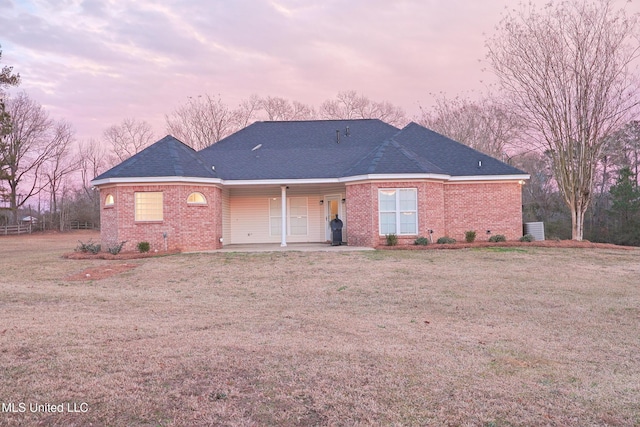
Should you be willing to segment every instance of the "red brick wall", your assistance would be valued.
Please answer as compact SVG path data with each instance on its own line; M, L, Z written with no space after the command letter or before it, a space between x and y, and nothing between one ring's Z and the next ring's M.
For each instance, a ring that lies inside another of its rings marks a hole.
M100 195L101 200L100 209L100 219L101 243L105 250L109 247L113 246L120 241L118 235L118 211L116 207L118 204L118 196L119 188L114 186L100 188ZM115 203L110 207L105 207L106 196L109 194L113 195Z
M464 240L464 232L472 230L477 232L476 240L489 240L486 230L490 230L492 235L499 234L505 235L508 240L515 240L522 236L522 210L521 187L517 182L506 182L502 183L448 183L444 185L445 219L446 226L445 234L458 240Z
M121 185L101 188L101 241L104 250L124 240L128 241L123 249L127 251L136 250L138 242L147 241L151 244L151 249L165 250L165 242L162 234L167 232L166 249L196 250L216 249L222 246L219 240L222 234L221 190L215 186L168 184L161 185L135 185L129 186ZM163 221L136 222L134 212L134 192L157 191L163 192ZM194 191L202 193L207 201L207 205L187 205L187 196ZM114 194L115 202L114 207L105 207L104 204L107 194Z
M399 236L399 244L412 244L418 236L429 236L428 230L433 230L433 240L446 235L463 241L465 231L476 230L478 240L487 240L486 230L491 230L492 234L503 234L510 240L519 238L522 234L521 187L517 182L497 183L448 183L424 181L402 182L371 182L346 185L346 205L348 225L348 240L349 245L373 247L386 244L385 236L379 236L378 188L416 188L418 192L418 235ZM137 242L148 241L153 249L164 250L163 232L168 234L167 249L200 250L221 248L222 226L222 191L216 186L167 184L160 185L109 186L101 188L101 242L105 250L124 240L128 240L123 250L136 250ZM138 191L162 191L164 195L164 220L157 222L134 222L134 193ZM187 205L186 199L193 190L204 194L208 202L206 206ZM104 207L106 194L113 194L115 201L114 207Z
M377 237L378 233L377 228L378 221L377 216L377 197L376 190L371 183L349 185L346 186L346 216L348 223L348 245L355 246L372 247L376 245Z
M416 238L420 236L428 236L428 230L434 230L434 237L439 232L444 232L444 195L443 184L439 182L415 181L417 182L376 182L360 184L347 185L346 201L349 232L349 244L357 246L374 246L386 244L386 236L379 236L378 190L382 188L416 188L418 200L418 234L408 236L398 236L399 244L413 244Z
M432 238L434 242L440 237L447 235L460 240L464 240L464 231L475 230L479 240L484 240L487 228L494 234L503 234L511 240L522 236L521 187L516 183L480 183L458 184L424 181L407 182L374 182L346 185L346 203L349 233L349 244L356 246L374 246L386 244L386 237L379 235L378 188L416 188L418 192L418 234L409 236L398 236L400 245L413 244L418 236L429 237L429 230L433 230Z

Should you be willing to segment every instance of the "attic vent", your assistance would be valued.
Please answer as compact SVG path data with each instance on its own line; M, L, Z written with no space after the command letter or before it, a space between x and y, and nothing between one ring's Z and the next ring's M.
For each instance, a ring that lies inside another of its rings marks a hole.
M262 144L260 144L256 145L255 147L253 147L251 151L255 151L262 147Z
M340 130L336 130L336 141L339 145L340 141Z
M350 130L348 126L347 125L345 132L345 134L348 138L350 135Z
M482 166L482 162L480 159L478 162L478 168L481 168Z

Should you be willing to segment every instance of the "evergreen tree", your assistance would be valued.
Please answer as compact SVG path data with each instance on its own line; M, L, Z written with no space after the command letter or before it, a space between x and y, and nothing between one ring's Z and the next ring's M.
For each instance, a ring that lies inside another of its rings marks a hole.
M629 167L623 167L619 172L619 176L615 185L611 187L610 191L612 203L610 213L613 226L612 239L614 243L629 245L640 246L640 189L638 186L635 175Z

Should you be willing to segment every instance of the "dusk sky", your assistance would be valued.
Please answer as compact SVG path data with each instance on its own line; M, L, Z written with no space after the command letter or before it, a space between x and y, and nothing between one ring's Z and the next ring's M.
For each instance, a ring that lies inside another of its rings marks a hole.
M443 92L450 96L481 91L494 79L489 71L484 71L485 39L492 34L506 6L515 7L519 2L506 0L337 0L314 1L288 0L203 0L179 1L112 0L0 0L0 41L3 65L10 65L23 77L20 89L45 106L53 118L63 118L73 123L79 139L100 138L105 128L128 117L151 122L158 138L166 134L164 117L192 96L202 94L219 95L226 104L234 106L252 94L278 96L316 106L341 91L355 90L377 101L387 101L404 108L409 117L418 113L418 105L429 106L433 100L432 94ZM631 13L640 10L637 1L626 6Z

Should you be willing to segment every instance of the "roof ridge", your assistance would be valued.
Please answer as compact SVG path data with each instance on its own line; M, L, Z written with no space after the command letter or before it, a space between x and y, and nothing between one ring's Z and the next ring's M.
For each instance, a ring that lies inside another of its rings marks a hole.
M413 162L421 169L427 172L430 168L434 168L444 172L441 168L429 161L425 159L423 159L414 152L403 145L397 141L392 136L391 140L393 145L397 148L399 152Z
M168 141L170 142L169 147L169 151L173 161L173 166L174 172L176 176L184 176L184 171L182 167L180 156L178 152L179 148L172 141Z
M374 157L371 162L370 166L367 170L368 173L374 173L388 146L391 140L387 139L382 142L378 148Z
M380 121L387 124L389 123L384 122L380 119L376 118L360 118L356 119L312 119L290 120L267 120L257 121L253 123L304 123L313 122L317 123L324 122L344 122L367 121Z
M384 140L379 144L377 145L363 156L360 159L344 172L343 176L349 176L350 173L366 160L370 156L375 153L378 152L385 143L388 140ZM370 168L371 167L367 168L369 170Z
M193 161L200 165L206 172L211 173L215 176L217 176L214 170L213 173L206 165L200 153L191 147L174 137L172 137L177 144L171 144L171 150L172 156L176 162L174 164L174 169L177 176L184 176L184 170L183 166L187 166L179 162L180 158L178 151L183 150L186 155Z

